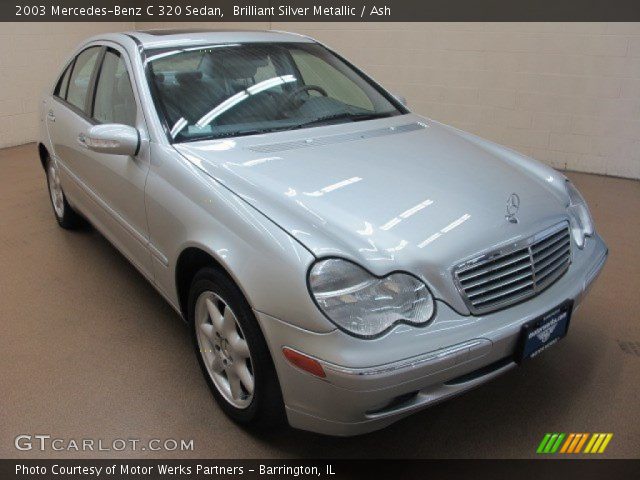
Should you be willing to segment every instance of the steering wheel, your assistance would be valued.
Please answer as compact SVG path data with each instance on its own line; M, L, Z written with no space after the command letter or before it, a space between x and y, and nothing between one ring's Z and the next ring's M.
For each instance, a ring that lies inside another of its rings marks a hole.
M311 91L315 91L319 93L325 97L329 97L326 91L323 87L316 85L304 85L295 89L286 95L285 100L288 104L295 107L295 100L301 93Z

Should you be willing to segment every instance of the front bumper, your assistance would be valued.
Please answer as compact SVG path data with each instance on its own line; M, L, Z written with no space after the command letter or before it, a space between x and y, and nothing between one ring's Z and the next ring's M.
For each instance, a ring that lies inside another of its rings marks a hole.
M513 357L522 325L568 300L573 300L575 311L605 263L608 251L602 239L596 234L581 251L575 252L573 262L566 274L541 294L518 305L481 316L464 316L456 312L445 303L438 300L436 319L425 328L399 326L381 338L370 340L357 339L337 330L326 333L309 332L260 312L256 312L268 342L280 380L289 422L293 427L333 435L355 435L382 428L418 410L463 392L489 380L514 367ZM285 346L317 359L326 371L326 379L315 377L290 364L280 353Z

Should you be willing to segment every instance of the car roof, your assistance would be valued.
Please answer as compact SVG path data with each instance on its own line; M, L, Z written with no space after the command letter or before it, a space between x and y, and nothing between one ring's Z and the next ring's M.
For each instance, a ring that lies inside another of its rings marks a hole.
M144 48L168 48L188 45L230 43L271 42L314 42L312 38L302 35L288 32L264 30L202 30L194 29L188 30L169 29L165 30L144 30L127 32L123 34L135 39Z

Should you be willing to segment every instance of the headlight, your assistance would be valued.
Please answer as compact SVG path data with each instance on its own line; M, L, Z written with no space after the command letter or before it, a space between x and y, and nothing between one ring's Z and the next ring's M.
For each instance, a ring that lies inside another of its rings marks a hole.
M567 208L569 212L571 220L571 228L574 239L579 248L583 248L585 244L585 238L594 235L594 227L592 218L585 200L575 186L567 179L566 184L567 191L570 201Z
M317 262L311 269L309 275L309 284L311 292L321 310L336 325L351 334L362 337L375 337L400 322L416 325L426 324L432 316L435 308L433 297L424 283L409 274L394 273L382 278L376 277L357 265L341 259L328 259Z

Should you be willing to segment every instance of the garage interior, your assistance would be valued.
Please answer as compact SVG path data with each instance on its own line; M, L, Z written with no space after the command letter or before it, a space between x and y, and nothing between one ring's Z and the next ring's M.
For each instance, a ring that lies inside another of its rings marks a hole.
M546 432L611 432L614 436L603 458L636 458L640 449L640 312L638 297L640 283L640 23L281 24L206 24L206 28L280 29L310 34L343 54L391 90L405 96L411 110L509 146L565 171L587 199L598 230L610 248L609 261L586 300L573 316L568 337L536 359L471 392L418 413L378 432L355 438L333 438L287 429L256 434L230 422L216 405L200 372L186 325L144 278L94 229L66 232L55 224L36 147L39 93L51 83L61 63L81 39L98 32L156 28L200 28L200 24L137 24L123 23L40 23L2 24L0 39L0 260L3 270L0 280L2 322L0 326L0 458L33 458L51 456L51 452L17 452L13 440L20 434L45 434L65 438L151 438L194 439L193 452L56 452L55 457L226 458L367 458L536 457L535 449Z

